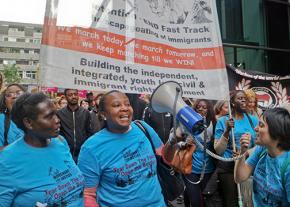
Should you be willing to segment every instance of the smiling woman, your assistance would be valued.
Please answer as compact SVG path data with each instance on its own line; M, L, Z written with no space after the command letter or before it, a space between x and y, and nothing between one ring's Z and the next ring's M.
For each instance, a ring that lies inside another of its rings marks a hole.
M132 121L133 111L128 98L124 93L114 90L103 95L99 103L99 114L105 123L103 129L91 137L83 145L79 157L78 164L85 178L85 206L92 207L97 206L97 202L103 207L112 207L145 206L166 207L157 176L156 159L150 143L143 131ZM161 152L163 144L154 130L144 122L141 124L146 128L150 135L157 152Z
M214 147L217 153L226 158L233 157L234 155L233 151L240 151L240 140L244 137L251 137L251 142L248 147L252 148L255 142L256 134L254 130L258 123L257 117L250 115L246 114L246 96L244 91L240 90L235 90L230 92L230 106L232 110L232 117L229 117L228 115L220 117L217 122L215 130L215 140ZM225 162L219 161L217 164L218 178L220 182L221 195L223 199L224 204L223 206L227 207L238 206L238 200L237 187L234 181L234 177L233 173L234 167L234 162ZM232 132L234 135L234 140L236 148L237 149L233 149L233 141Z
M12 119L19 128L24 131L24 137L19 139L0 152L0 206L20 206L24 207L39 206L83 206L83 191L84 179L71 157L67 143L63 137L58 136L60 122L56 115L56 110L53 104L48 97L41 93L32 94L26 93L19 97L13 106L11 113Z

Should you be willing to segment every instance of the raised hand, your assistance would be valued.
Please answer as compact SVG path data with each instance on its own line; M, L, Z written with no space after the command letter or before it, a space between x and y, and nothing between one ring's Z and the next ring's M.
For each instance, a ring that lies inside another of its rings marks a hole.
M226 121L226 132L229 133L230 132L233 127L234 129L234 122L233 118L230 118L230 119Z
M251 139L251 135L250 133L246 133L242 135L240 139L241 153L243 153L247 151L250 144Z

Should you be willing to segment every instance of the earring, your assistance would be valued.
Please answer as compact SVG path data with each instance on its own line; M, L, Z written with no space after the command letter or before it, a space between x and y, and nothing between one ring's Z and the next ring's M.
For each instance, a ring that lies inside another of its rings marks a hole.
M105 120L107 120L105 116L104 115L103 120L107 121Z

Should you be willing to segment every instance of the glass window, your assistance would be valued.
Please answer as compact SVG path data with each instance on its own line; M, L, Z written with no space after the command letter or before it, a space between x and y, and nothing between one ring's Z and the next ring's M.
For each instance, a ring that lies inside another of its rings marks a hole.
M41 40L39 39L33 39L33 43L38 44L40 44Z
M22 78L23 78L23 71L18 71L19 76Z
M17 30L20 31L24 31L24 27L18 27Z
M29 61L25 60L18 60L17 59L16 64L23 65L28 65L29 63Z
M18 48L11 48L11 52L14 53L20 53L20 49Z
M218 1L217 2L217 7L221 32L222 39L227 41L228 42L237 42L244 41L243 32L242 8L242 4L241 0L220 0Z
M26 71L26 78L31 79L36 79L36 71Z
M25 39L23 38L17 38L16 41L19 42L25 42Z

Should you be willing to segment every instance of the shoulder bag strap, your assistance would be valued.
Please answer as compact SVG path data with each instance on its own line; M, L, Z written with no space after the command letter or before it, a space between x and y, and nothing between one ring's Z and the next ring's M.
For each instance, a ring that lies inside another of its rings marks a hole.
M64 143L64 142L60 135L58 135L57 138L60 142Z
M146 107L145 108L142 115L142 120L144 121L147 113L148 113L149 106L148 108L148 106Z
M153 151L156 156L156 151L150 135L146 128L142 125L141 121L137 120L134 121L134 122L141 130L146 136L150 143Z
M5 113L4 124L4 146L7 146L8 144L8 134L10 126L10 118L9 114Z

